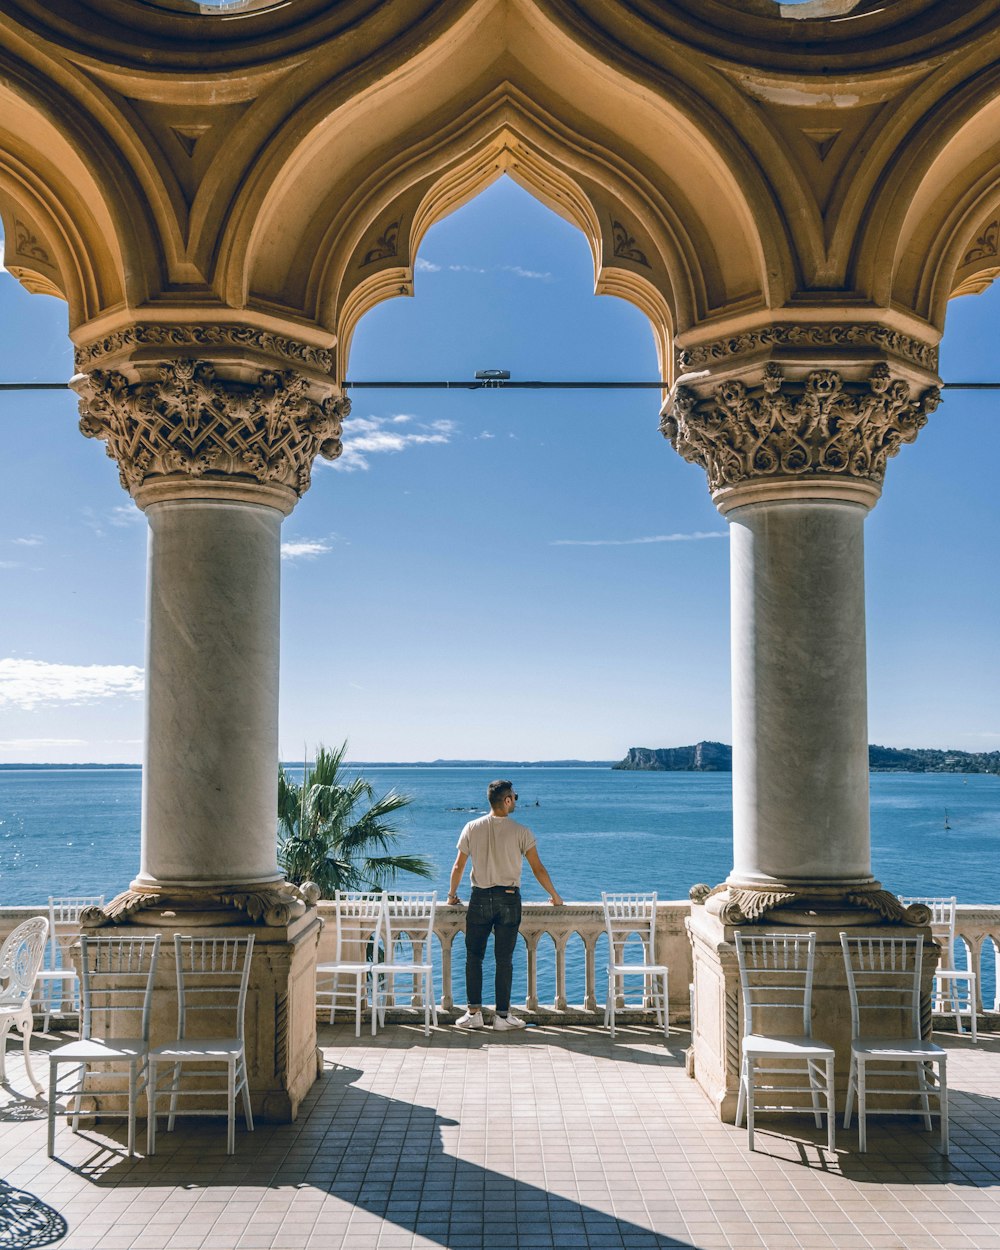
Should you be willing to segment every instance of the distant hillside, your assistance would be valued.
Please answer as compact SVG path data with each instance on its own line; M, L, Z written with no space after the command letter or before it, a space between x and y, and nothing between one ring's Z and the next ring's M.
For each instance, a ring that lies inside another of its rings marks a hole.
M1000 751L980 753L922 748L901 749L870 745L869 750L870 770L876 772L927 772L1000 774ZM654 749L639 747L630 748L625 759L612 765L613 769L637 771L732 771L732 748L725 744L704 741L690 746Z
M725 744L704 741L690 746L655 749L636 747L630 748L625 759L611 766L616 770L649 771L732 771L732 748Z

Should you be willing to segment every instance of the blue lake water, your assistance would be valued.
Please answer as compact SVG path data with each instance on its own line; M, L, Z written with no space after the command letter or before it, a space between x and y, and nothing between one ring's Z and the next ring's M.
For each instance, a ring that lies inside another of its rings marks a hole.
M723 774L615 772L607 768L537 768L508 769L520 797L517 816L535 832L541 855L558 890L566 900L599 900L601 890L654 889L664 899L683 899L694 882L719 883L731 868L731 775ZM139 866L140 775L139 770L0 770L0 905L43 903L49 894L104 893L109 897L126 887ZM946 774L876 774L871 777L873 873L885 887L902 894L955 894L961 903L1000 905L1000 776ZM414 797L412 805L397 814L398 827L406 833L402 849L427 855L435 866L434 886L444 895L461 825L485 808L485 788L497 769L366 766L363 771L379 793L394 787ZM526 866L522 891L526 900L545 899ZM461 954L456 952L456 997L461 999ZM550 973L540 967L540 990L548 997ZM519 969L514 996L523 998L523 972ZM582 950L572 955L571 967L582 959Z

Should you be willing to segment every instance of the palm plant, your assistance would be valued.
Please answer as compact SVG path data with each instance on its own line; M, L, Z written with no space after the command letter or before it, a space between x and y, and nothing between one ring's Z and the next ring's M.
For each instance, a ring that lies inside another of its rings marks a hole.
M385 822L387 817L412 802L412 798L392 790L377 798L371 785L360 776L345 780L341 770L347 742L334 751L319 745L314 763L306 766L302 786L291 780L279 764L278 788L278 860L288 880L296 884L313 880L324 898L332 898L336 890L382 889L393 884L400 872L426 878L434 876L432 863L423 856L389 853L403 835Z

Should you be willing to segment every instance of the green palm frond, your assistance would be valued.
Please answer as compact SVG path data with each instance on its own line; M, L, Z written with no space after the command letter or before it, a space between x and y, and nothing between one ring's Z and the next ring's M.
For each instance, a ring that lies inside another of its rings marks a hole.
M391 853L404 835L385 821L387 817L413 802L411 797L392 790L377 798L373 787L361 776L346 778L341 771L348 743L333 750L319 745L314 761L306 766L303 784L299 787L279 766L278 789L278 862L289 881L299 883L312 879L319 887L323 897L331 898L335 891L392 886L401 872L425 878L434 876L433 863L423 856Z

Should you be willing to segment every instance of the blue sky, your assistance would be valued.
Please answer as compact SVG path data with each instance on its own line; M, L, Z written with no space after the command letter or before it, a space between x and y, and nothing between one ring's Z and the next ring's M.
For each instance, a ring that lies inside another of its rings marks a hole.
M312 488L283 526L281 752L287 758L348 737L353 759L618 758L632 745L670 746L708 738L729 741L728 540L699 468L683 463L658 433L657 392L355 392L341 461L316 466ZM0 470L0 761L138 761L141 757L145 523L124 492L102 445L79 435L74 396L0 394L5 455ZM1000 749L1000 666L996 658L998 507L994 483L1000 395L951 394L913 445L891 462L883 498L867 522L870 739L885 745ZM393 300L368 314L354 337L351 378L467 378L481 368L508 368L515 378L654 378L657 362L645 317L619 299L594 297L590 252L579 233L505 178L429 232L421 247L414 300ZM73 371L62 303L27 293L0 273L0 315L4 329L0 380L63 380ZM941 358L944 378L998 378L1000 290L953 303Z

